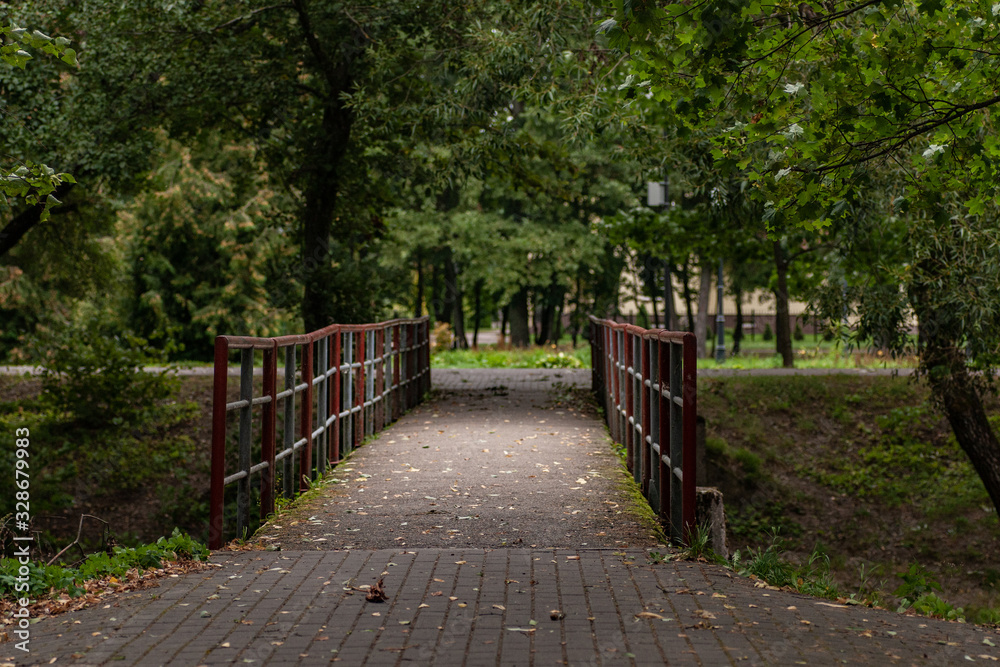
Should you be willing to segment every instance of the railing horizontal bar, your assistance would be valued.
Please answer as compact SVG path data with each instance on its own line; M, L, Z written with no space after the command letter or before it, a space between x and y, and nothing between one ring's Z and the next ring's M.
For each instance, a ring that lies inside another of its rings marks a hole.
M228 476L224 479L224 484L227 485L244 478L248 476L246 471L240 471L232 475ZM242 349L249 349L250 346L246 346Z
M245 399L226 404L226 412L231 411L236 409L240 409L249 405L249 402Z
M285 398L294 394L294 388L290 388L276 394L276 400L281 400Z
M270 466L268 461L263 461L255 465L250 468L250 474L253 474L262 470Z
M312 432L311 437L314 438L318 437L320 435L326 431L326 427L325 426L321 426Z
M294 448L289 448L277 453L275 457L276 462L281 460L294 453Z
M674 467L672 470L674 475L679 481L683 482L683 473L682 469L678 467Z
M252 405L257 405L266 404L271 402L271 398L270 394L265 396L257 397L252 400Z
M307 438L301 438L301 439L295 442L292 447L294 449L298 449L304 446L307 442Z

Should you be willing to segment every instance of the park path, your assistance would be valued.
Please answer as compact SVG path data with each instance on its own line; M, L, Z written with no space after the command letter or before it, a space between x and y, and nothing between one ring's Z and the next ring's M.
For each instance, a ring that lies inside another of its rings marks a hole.
M435 399L406 415L334 472L342 482L325 486L262 532L257 542L269 549L215 552L210 569L162 580L158 588L122 594L96 607L41 620L31 626L31 654L19 654L10 643L0 644L0 663L116 665L316 664L377 665L816 665L857 664L948 665L999 661L1000 636L995 630L844 605L768 587L708 563L671 560L632 505L633 498L596 417L569 399L572 387L587 384L587 371L435 371ZM382 580L386 601L366 601L366 588Z

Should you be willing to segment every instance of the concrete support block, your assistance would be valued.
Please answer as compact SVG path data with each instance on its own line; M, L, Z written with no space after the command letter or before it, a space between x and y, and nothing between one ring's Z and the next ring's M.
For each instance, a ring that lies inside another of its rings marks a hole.
M709 531L709 547L718 555L727 559L729 555L726 539L726 521L723 496L720 490L714 487L696 487L696 520L699 526L706 526Z

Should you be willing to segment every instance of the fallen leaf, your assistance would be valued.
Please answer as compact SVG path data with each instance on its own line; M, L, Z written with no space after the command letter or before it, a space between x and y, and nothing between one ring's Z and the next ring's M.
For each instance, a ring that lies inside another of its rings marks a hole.
M388 599L383 587L383 580L381 577L369 590L366 596L366 601L377 602L383 602Z
M494 603L493 608L503 611L507 610L506 609L504 605L496 604L495 605Z
M703 609L699 609L694 611L694 615L701 618L706 619L716 619L716 616L711 612Z
M219 645L223 648L228 648L231 646L230 642L225 642Z
M428 608L431 606L425 603L423 603L418 606L418 609L423 608Z
M653 612L644 611L644 612L637 613L633 616L637 619L655 619L662 620L665 618L661 615Z
M511 631L526 633L534 633L536 630L536 628L507 627L506 630Z
M727 598L727 596L723 594L719 593L713 593L712 596L712 598Z
M557 609L550 610L550 620L560 620L565 618L566 616L565 612Z
M456 561L455 564L459 565L466 564L467 561L463 560L459 561Z

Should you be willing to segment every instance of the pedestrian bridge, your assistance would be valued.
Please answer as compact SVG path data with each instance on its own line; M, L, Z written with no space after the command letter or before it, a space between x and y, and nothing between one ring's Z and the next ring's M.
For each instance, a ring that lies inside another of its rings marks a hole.
M632 460L639 461L639 475L623 466L600 415L586 396L595 379L589 370L433 370L433 390L424 400L397 412L391 394L381 400L383 413L399 417L364 445L347 447L341 430L339 460L296 504L282 507L249 538L214 552L208 568L160 580L157 587L113 595L88 608L33 623L30 655L19 654L10 642L0 645L0 659L18 664L225 665L343 664L348 665L714 665L953 664L1000 659L998 633L984 628L847 605L774 589L704 561L684 560L659 529L663 524L642 497L642 451L633 441ZM226 404L246 400L254 412L251 442L262 440L263 409L275 404L263 387L281 374L267 369L244 396L226 396ZM275 495L283 493L283 456L252 473L248 503L256 516L262 472L274 469ZM616 405L608 413L628 425L637 440L647 418ZM623 364L608 362L636 386L644 386L643 364ZM226 437L238 444L245 405L237 405ZM377 408L374 403L339 420L354 419L355 434ZM321 444L312 418L313 453L334 451ZM283 437L282 409L275 411L276 432ZM383 377L394 374L394 362L383 367ZM235 522L235 510L227 504L227 522ZM249 467L259 466L254 445ZM305 443L293 451L300 462Z

